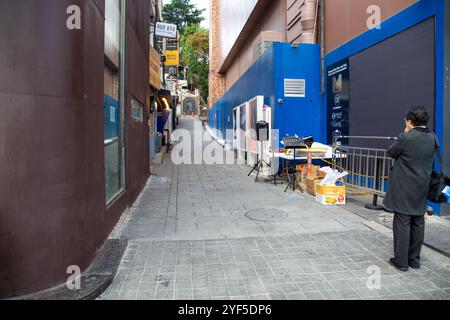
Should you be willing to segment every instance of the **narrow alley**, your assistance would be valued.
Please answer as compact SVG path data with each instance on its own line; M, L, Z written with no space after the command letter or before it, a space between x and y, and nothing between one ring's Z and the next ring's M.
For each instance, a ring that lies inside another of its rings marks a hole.
M355 300L387 300L450 301L450 0L88 0L66 1L0 0L0 302L11 303L14 312L29 308L17 308L15 301L95 301L95 305L112 305L128 312L118 301L135 299L154 315L161 310L164 318L197 319L230 318L285 319L308 304L295 301L338 300L348 314L363 315L341 301ZM331 311L336 318L336 308L318 308L311 302L313 312ZM436 311L435 306L408 308L417 316L417 310ZM405 318L405 308L396 308ZM371 308L386 313L386 308Z
M422 268L402 274L388 263L392 253L392 239L389 230L371 225L369 221L343 208L322 206L314 202L314 197L290 191L284 194L284 187L265 182L255 183L253 178L247 176L248 167L239 165L172 165L168 153L162 164L155 167L152 177L124 222L117 227L116 237L128 240L128 246L113 283L99 299L151 300L156 299L172 300L209 299L269 299L273 300L361 299L450 299L450 260L425 247ZM179 127L193 131L196 118L181 118ZM379 287L371 289L370 278L375 269L381 276Z

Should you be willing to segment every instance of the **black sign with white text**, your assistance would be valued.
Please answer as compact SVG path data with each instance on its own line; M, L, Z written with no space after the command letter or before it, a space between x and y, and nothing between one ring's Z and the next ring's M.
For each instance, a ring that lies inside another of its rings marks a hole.
M350 93L349 70L349 63L348 58L338 63L329 66L327 70L327 104L328 112L327 116L328 132L328 144L332 144L334 135L343 136L349 136L349 103Z

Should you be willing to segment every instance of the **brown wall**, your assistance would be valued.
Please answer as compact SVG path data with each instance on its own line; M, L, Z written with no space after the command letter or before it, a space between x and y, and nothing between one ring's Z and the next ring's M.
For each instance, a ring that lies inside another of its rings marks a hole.
M226 73L226 90L230 89L233 84L255 63L254 50L258 37L262 31L273 31L280 34L282 42L287 41L286 30L286 0L273 0L270 6L261 16L258 23L254 25L249 35L245 45L241 48L240 52L234 60Z
M367 30L367 20L369 16L366 9L371 5L378 5L381 10L382 22L418 1L416 0L325 0L325 42L326 52L329 52L344 44ZM302 27L299 20L301 4L305 1L297 0L273 0L267 10L261 14L261 18L247 32L247 39L244 45L240 48L239 53L227 67L223 75L225 79L225 87L223 91L228 90L254 62L252 52L256 39L261 31L273 31L280 32L283 41L296 41L302 33ZM212 0L212 6L216 13L212 9L211 19L212 23L211 28L212 35L211 44L215 56L211 69L218 71L223 65L226 59L249 17L255 13L256 9L263 0L243 2L239 0ZM223 79L212 73L210 77L210 85L212 89L211 104L215 103L224 93L218 94L223 87ZM290 29L287 30L288 21L290 21Z
M146 111L147 98L150 94L149 79L149 23L148 18L150 12L149 1L145 0L133 1L127 1L127 43L126 68L127 72L126 77L126 92L127 104L126 108L127 128L126 142L127 146L127 189L130 194L130 198L133 202L138 196L149 176L149 137L148 114L144 111L144 122L140 123L131 119L131 101L133 97L143 105Z
M246 1L236 0L211 0L210 53L210 65L209 82L210 86L209 97L209 106L214 105L220 98L240 77L255 62L254 53L254 49L257 39L262 31L272 31L277 32L283 41L286 41L286 0L250 0ZM229 54L241 33L246 37L244 45L238 48L238 54ZM219 74L220 70L224 64L229 55L233 55L233 58L223 74ZM251 20L251 16L256 16L256 22L248 27L245 26L248 20Z
M350 40L367 31L367 19L371 16L367 12L367 8L371 5L378 5L381 10L381 15L382 21L384 21L418 1L416 0L329 0L325 0L325 5L326 51L329 52L344 44Z
M301 12L302 7L305 2L304 0L285 0L287 4L286 9L287 18L286 22L288 31L287 30L288 35L287 39L289 42L293 42L298 39L303 31L302 22L301 24L302 10Z
M107 209L105 204L103 114L104 68L104 1L100 0L8 0L0 2L0 121L0 297L16 296L48 288L66 281L66 270L69 265L78 265L83 269L89 266L122 212L135 198L148 177L148 158L147 125L132 123L129 114L129 96L134 95L145 104L147 91L147 80L148 60L141 57L148 56L148 45L142 31L136 32L132 25L148 30L142 21L131 23L135 16L128 15L128 38L127 100L127 158L128 190ZM66 27L66 8L74 3L82 8L82 31L69 31ZM148 12L148 1L144 0L127 1L139 11Z

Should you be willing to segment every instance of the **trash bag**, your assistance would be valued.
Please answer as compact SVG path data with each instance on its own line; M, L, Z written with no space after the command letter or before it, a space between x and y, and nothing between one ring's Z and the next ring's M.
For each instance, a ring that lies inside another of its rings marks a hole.
M339 180L345 177L350 173L346 172L340 172L329 167L325 167L320 169L327 174L320 184L322 186L335 186L338 180Z

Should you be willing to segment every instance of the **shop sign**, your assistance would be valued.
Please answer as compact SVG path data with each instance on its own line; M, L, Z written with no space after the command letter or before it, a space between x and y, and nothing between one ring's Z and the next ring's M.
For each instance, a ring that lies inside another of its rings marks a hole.
M178 50L178 41L176 40L168 40L166 41L166 45L165 47L167 51L173 51Z
M157 51L152 47L150 47L150 61L149 65L150 71L150 85L157 90L161 90L161 58Z
M167 50L166 53L166 65L169 66L178 66L179 64L179 51L177 50Z
M332 65L327 68L327 105L328 111L327 115L328 131L328 144L332 144L334 135L343 136L349 136L349 100L350 96L349 65L349 59L344 60ZM340 140L342 143L346 144L346 140Z
M177 26L173 24L170 24L161 22L157 22L156 26L156 30L155 32L156 36L166 38L176 38L177 36Z

